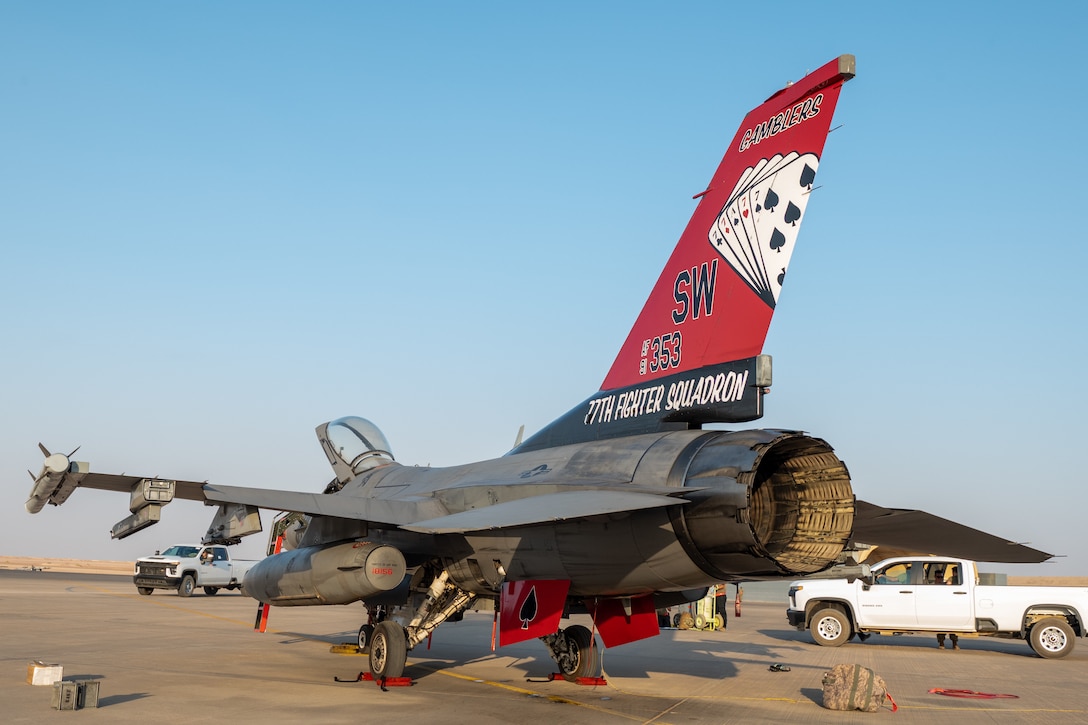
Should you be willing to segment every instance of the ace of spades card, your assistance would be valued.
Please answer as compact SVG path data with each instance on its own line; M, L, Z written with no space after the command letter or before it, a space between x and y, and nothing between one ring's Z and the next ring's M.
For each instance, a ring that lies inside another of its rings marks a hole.
M790 259L819 161L815 154L791 152L784 156L779 153L744 170L708 233L709 242L755 293L771 308L775 307Z

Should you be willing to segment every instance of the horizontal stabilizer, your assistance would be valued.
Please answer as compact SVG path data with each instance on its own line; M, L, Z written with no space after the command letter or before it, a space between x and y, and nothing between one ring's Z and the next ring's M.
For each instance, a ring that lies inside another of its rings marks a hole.
M401 527L407 530L430 534L459 533L549 523L598 515L609 514L688 503L686 499L660 495L625 491L587 490L540 495L465 511Z
M978 561L1008 563L1039 563L1051 559L1053 555L963 525L920 510L885 508L860 500L856 504L853 532L854 543L891 548L912 553L962 557Z

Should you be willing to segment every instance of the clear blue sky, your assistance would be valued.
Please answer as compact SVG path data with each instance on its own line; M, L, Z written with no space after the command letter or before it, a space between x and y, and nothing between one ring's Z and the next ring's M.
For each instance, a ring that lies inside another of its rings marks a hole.
M322 421L355 413L382 427L402 463L449 465L502 455L523 423L530 434L596 390L744 113L777 89L844 52L857 55L858 75L844 90L808 214L765 350L775 358L775 384L761 425L804 429L829 441L849 466L858 496L886 506L922 508L1066 557L1024 573L1088 575L1084 450L1088 248L1083 223L1088 9L1069 3L1027 13L1013 2L961 10L946 4L682 3L163 3L107 2L0 3L0 335L0 462L3 469L1 554L127 559L202 534L213 511L183 501L166 508L162 525L113 543L107 529L128 512L122 496L80 490L67 505L31 517L22 510L42 442L104 471L316 491L332 477L312 431Z

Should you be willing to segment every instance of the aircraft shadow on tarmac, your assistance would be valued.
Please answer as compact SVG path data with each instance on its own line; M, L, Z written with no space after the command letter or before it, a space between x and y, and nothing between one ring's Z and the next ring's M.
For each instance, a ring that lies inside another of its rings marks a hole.
M605 674L610 676L645 679L662 672L717 679L736 677L739 673L736 663L774 664L788 657L789 653L806 646L799 642L786 646L766 646L748 641L721 639L711 632L694 640L674 630L664 630L659 637L625 645L621 648L599 650ZM455 643L441 643L436 640L428 654L432 659L425 660L410 658L408 668L409 675L421 677L424 672L463 667L485 662L504 660L512 678L520 679L545 677L556 671L556 666L545 652L538 652L534 642L512 645L481 656L478 649L470 653L464 645Z
M356 642L357 634L355 631L343 631L334 633L322 634L304 633L288 631L276 632L285 639L278 640L278 644L290 645L316 641L325 642L331 645L336 645L352 643Z

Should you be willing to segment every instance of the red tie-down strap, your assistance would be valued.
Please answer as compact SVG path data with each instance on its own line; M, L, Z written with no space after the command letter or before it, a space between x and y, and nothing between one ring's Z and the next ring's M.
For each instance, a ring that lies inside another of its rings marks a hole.
M982 699L1018 699L1018 695L1008 694L1002 694L986 693L961 689L933 688L928 691L931 694L938 694L952 697Z

